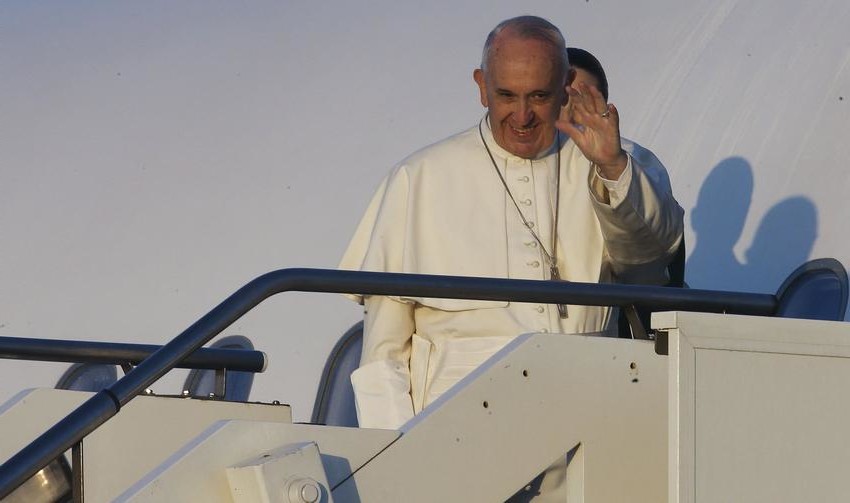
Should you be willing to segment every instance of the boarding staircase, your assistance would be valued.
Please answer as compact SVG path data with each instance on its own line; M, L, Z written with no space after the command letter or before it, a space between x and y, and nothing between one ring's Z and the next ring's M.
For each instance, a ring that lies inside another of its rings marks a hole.
M285 268L252 280L163 347L121 348L70 340L64 351L42 341L0 339L0 356L65 361L121 364L127 374L100 391L25 390L0 408L0 497L5 500L144 501L298 502L504 501L568 451L567 501L774 501L835 500L832 496L850 494L843 467L850 465L850 454L845 452L850 408L839 399L850 376L850 326L843 321L848 293L845 268L830 258L804 263L774 295L657 287ZM258 372L266 367L265 355L258 351L201 348L243 315L273 294L295 291L471 299L644 308L654 310L652 326L632 331L647 338L634 340L570 335L522 334L399 430L371 430L352 427L350 391L339 389L351 367L345 348L356 347L358 331L348 332L327 362L311 424L292 424L289 406L226 400L227 371ZM170 368L207 368L218 374L210 396L155 396L145 391ZM64 480L66 488L49 495L44 480ZM70 467L62 461L71 452Z

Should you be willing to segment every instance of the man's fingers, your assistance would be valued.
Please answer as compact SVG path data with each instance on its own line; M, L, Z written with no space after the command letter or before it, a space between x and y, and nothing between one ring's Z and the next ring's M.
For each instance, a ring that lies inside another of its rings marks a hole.
M569 136L574 139L580 135L583 132L574 125L570 120L560 119L555 122L555 127Z
M587 97L577 90L571 88L569 91L570 98L569 105L572 115L574 121L584 124L594 112L588 109L588 102Z
M570 89L568 92L570 97L569 104L577 121L583 124L594 123L602 125L596 121L599 119L610 119L610 112L608 112L608 105L601 94L596 88L589 86L584 83L579 84L580 89Z
M618 110L613 103L607 104L608 110L608 120L614 121L614 124L619 125L619 115Z
M582 93L586 95L593 104L593 110L601 114L605 112L607 104L604 98L601 93L597 88L590 86L585 83L580 83L583 88Z
M579 90L574 88L571 88L568 90L570 98L569 102L572 106L574 110L578 111L582 111L586 112L588 105L588 100L586 95Z

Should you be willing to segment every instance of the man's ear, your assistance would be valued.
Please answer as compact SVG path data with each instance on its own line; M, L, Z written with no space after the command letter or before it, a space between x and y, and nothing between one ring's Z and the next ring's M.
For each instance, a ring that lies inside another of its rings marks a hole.
M480 94L480 100L483 107L489 107L487 96L486 79L483 70L479 69L475 69L473 73L473 78L479 88Z

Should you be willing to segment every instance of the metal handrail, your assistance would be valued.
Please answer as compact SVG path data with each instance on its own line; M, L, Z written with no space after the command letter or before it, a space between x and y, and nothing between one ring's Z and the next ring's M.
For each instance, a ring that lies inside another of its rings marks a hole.
M98 342L86 341L12 337L0 336L0 359L9 359L77 363L96 363L120 365L125 364L136 365L163 347L158 345ZM199 348L175 365L175 368L243 371L257 373L263 372L268 364L266 354L260 351L240 349Z
M465 299L583 305L639 305L664 310L719 312L758 315L771 315L775 312L777 303L774 295L684 289L646 286L522 280L310 269L283 269L262 275L241 288L111 386L96 394L0 466L0 500L44 466L67 450L119 411L121 407L192 353L265 299L277 293L293 291Z

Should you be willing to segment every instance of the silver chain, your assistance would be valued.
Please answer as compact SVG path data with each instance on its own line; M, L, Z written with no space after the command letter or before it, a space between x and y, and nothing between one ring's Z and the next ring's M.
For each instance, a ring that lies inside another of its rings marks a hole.
M519 215L523 223L540 246L550 267L550 271L557 272L557 230L558 224L560 192L559 188L560 182L560 136L556 134L557 149L556 162L556 199L554 225L552 232L552 253L550 254L518 205L504 177L499 169L492 153L484 137L481 123L488 118L486 116L479 124L479 134L493 166L507 193L516 208Z

